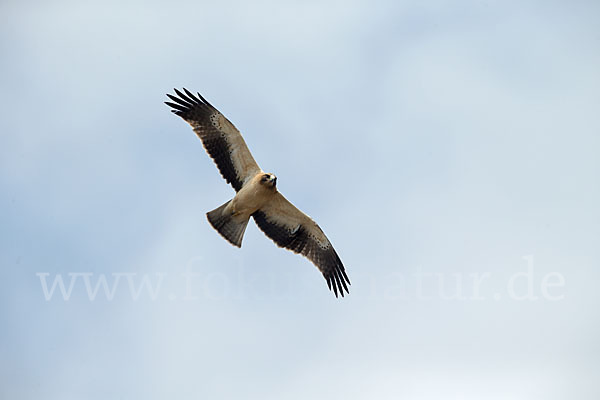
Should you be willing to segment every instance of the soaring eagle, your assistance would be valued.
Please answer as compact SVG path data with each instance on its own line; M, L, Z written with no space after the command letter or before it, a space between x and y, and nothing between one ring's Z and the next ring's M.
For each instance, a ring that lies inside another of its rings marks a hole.
M206 150L217 166L224 179L231 184L237 193L234 198L207 214L208 221L222 236L234 246L241 247L243 236L250 217L253 217L259 228L279 246L303 255L316 265L326 280L329 288L335 295L347 293L350 282L340 259L329 240L316 222L297 208L278 192L276 185L277 177L271 173L265 173L256 163L241 134L231 122L199 94L194 95L184 88L184 93L174 88L176 95L166 94L174 102L164 102L173 109L171 111L189 123L202 142Z

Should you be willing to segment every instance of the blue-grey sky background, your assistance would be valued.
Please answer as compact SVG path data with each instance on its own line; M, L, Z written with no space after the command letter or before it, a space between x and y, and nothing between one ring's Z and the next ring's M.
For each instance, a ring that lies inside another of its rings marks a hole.
M600 6L594 1L361 1L304 2L4 1L0 5L0 258L2 269L0 292L0 397L4 399L310 399L600 399L600 156ZM277 248L250 222L241 251L228 244L206 223L205 214L233 196L192 130L162 103L173 86L200 92L241 130L262 169L277 173L279 190L320 224L340 254L352 282L350 296L336 300L318 271L304 258ZM116 289L109 299L101 287L93 300L86 289L85 278L94 285L103 277ZM43 289L58 277L74 289L65 299L57 286L48 300ZM134 292L145 277L155 290Z

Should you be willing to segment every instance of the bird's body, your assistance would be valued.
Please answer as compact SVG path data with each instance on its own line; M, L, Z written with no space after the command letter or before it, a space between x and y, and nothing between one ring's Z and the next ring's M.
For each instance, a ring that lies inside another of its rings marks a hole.
M180 116L189 123L200 138L205 148L216 164L224 178L233 186L237 193L233 198L219 207L207 213L207 217L212 226L227 240L236 247L241 247L243 236L250 217L253 217L259 228L279 246L303 255L313 262L322 272L329 286L337 297L338 292L343 296L350 283L342 263L330 242L318 225L309 217L297 208L278 192L276 185L277 179L274 174L264 172L255 161L240 133L231 122L201 96L196 97L184 88L185 94L175 89L177 96L167 95L173 102L165 102L173 108L174 113Z
M277 191L276 184L276 177L272 174L266 174L262 171L250 179L249 179L231 201L231 213L242 215L249 217L255 212L270 201Z
M248 179L232 199L216 209L206 214L211 224L224 238L237 247L241 247L244 232L250 217L257 211L270 203L277 192L275 184L277 179L271 174L266 174L261 171L254 176Z

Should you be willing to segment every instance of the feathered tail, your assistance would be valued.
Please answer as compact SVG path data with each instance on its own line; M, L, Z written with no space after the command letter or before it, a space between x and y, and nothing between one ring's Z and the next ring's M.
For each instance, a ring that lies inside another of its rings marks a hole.
M224 238L232 244L238 247L241 247L243 236L249 220L249 216L245 217L233 215L227 208L227 206L231 201L231 200L206 214L209 222Z

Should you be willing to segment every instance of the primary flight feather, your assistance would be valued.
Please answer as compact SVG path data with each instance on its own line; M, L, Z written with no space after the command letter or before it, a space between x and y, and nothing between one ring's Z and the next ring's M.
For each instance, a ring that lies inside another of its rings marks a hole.
M254 159L241 134L232 123L198 93L196 96L184 88L184 92L174 89L177 96L166 94L173 102L164 102L179 116L189 123L202 142L207 152L214 161L225 180L232 185L236 192L234 198L207 214L208 221L225 239L235 246L240 247L249 218L253 217L259 228L279 246L303 255L316 265L326 279L328 286L336 295L347 293L350 282L340 259L330 242L321 229L312 219L297 208L278 192L276 185L277 179L274 174L263 172Z

